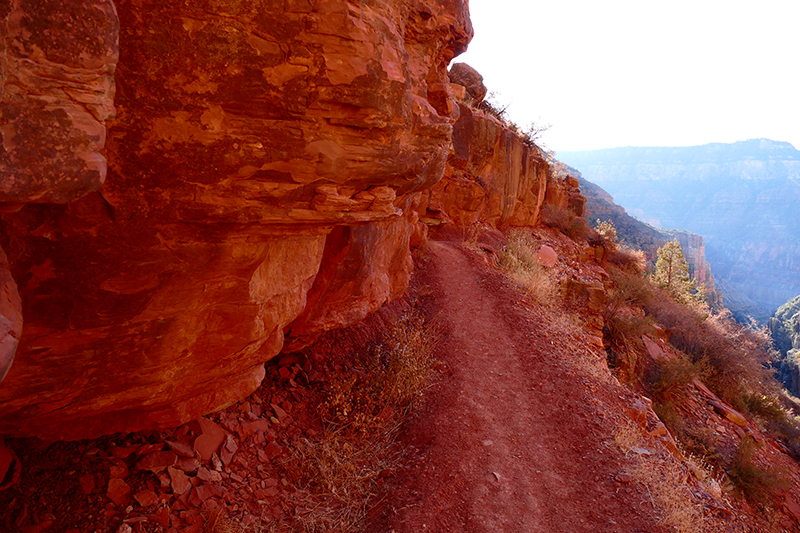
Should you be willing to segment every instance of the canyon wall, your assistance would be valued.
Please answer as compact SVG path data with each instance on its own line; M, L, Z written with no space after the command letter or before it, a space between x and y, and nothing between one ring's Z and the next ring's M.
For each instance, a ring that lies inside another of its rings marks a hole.
M7 59L12 51L33 55L49 67L93 29L102 33L89 51L75 51L73 69L92 83L85 91L59 73L48 81L65 100L47 96L41 106L42 90L29 83L0 93L4 195L0 202L0 269L0 348L15 358L0 386L0 434L68 439L176 425L232 403L253 391L264 377L264 362L281 352L301 349L327 330L353 324L405 291L413 267L410 248L425 241L426 224L467 224L478 220L500 226L536 224L545 201L576 210L584 204L575 182L554 179L539 150L495 120L465 105L463 86L449 84L447 65L466 48L472 33L465 0L398 1L274 0L246 3L207 0L188 4L171 1L88 0L70 6L54 1L20 0L8 15L4 79L22 77L20 66ZM86 27L57 22L77 18L74 8L91 13ZM38 40L45 32L56 43L42 54ZM23 141L37 153L37 161L21 158ZM38 30L12 32L15 23Z
M587 179L603 187L632 214L656 226L682 229L704 236L706 254L726 303L739 316L750 314L763 321L780 305L800 292L800 219L797 215L797 206L800 202L800 153L791 144L762 139L734 143L674 148L621 148L581 152L563 152L558 155L566 163L579 169Z
M453 57L464 50L472 34L466 2L451 0L352 3L340 1L273 0L249 3L229 2L126 1L65 3L20 0L7 15L3 69L7 82L2 95L3 173L4 202L0 242L19 293L24 324L14 362L0 388L0 433L64 439L177 424L237 400L256 388L264 373L263 363L289 344L299 345L323 330L355 322L404 290L411 270L409 243L421 233L416 210L420 192L440 181L448 157L457 107L450 96L447 67ZM46 95L12 54L32 56L48 68L42 76L63 99ZM119 31L114 117L105 140L100 127L110 116L111 78ZM77 77L91 85L85 91L72 77ZM88 51L75 47L91 41Z

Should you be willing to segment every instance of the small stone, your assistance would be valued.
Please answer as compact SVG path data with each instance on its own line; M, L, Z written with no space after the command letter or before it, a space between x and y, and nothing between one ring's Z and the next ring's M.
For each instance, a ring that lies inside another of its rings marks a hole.
M633 481L633 477L632 474L625 472L621 472L615 476L615 480L620 483L629 483Z
M280 422L284 422L283 421L288 415L281 407L273 403L272 402L271 407L277 418Z
M193 449L188 445L181 442L169 441L165 441L168 447L175 453L180 456L191 458L195 458L195 453Z
M119 527L116 532L117 533L132 533L133 531L132 527L128 524L124 523L119 526Z
M275 442L271 442L271 443L267 445L264 449L265 454L270 460L282 454L283 452L283 448Z
M138 445L131 445L133 446L111 447L108 452L114 457L118 459L125 459L131 455L135 451L141 446Z
M260 419L244 424L242 424L239 429L239 434L242 439L246 438L260 431L265 431L270 427L269 421L264 419Z
M198 470L200 463L197 458L178 457L176 462L174 466L179 469L185 472L192 472Z
M229 433L226 437L225 444L221 447L220 452L220 458L225 466L229 465L234 455L238 450L238 446L232 436Z
M181 495L190 489L192 485L191 482L184 472L170 466L167 470L171 480L171 484L174 495Z
M114 461L110 466L110 477L123 479L128 476L129 471L127 465L122 461Z
M168 451L157 451L145 456L136 464L136 468L144 470L149 470L155 473L161 471L170 466L174 466L177 460L177 456L174 452Z
M198 471L197 477L202 480L209 482L222 482L222 477L220 473L216 471L201 467Z
M86 495L92 494L96 488L94 476L90 474L86 474L81 476L79 480L81 486L82 492Z
M644 448L638 447L632 447L631 446L630 451L638 455L642 455L647 456L652 455L652 452Z
M201 417L198 421L202 430L203 434L196 439L194 445L194 450L197 451L203 461L209 461L214 453L216 453L220 446L223 442L227 433L224 429L212 421Z
M120 506L124 505L129 499L131 488L124 480L117 478L111 478L108 485L107 494L108 498L112 500L116 504Z
M137 449L136 454L142 456L146 455L163 450L163 443L155 443L153 444L146 444L142 445Z
M558 260L558 256L554 249L548 245L542 245L536 253L535 256L536 261L542 266L549 268L554 267Z
M154 491L150 490L143 490L137 493L132 497L138 502L141 507L149 507L158 503L158 496Z

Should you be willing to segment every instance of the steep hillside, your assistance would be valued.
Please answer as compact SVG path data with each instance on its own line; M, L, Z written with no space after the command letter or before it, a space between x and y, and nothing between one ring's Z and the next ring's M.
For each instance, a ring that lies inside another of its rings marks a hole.
M729 144L717 144L680 148L620 148L582 152L563 152L558 155L564 162L580 170L586 179L600 185L633 214L645 221L659 227L683 229L703 236L706 246L706 254L725 299L734 311L750 312L764 321L777 307L800 291L800 220L796 215L796 207L800 202L800 152L787 143L756 139Z

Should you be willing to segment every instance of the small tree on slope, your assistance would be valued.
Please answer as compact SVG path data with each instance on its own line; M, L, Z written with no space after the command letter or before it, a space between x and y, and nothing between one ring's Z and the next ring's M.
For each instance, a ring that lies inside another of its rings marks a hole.
M698 287L697 281L690 278L689 273L689 267L684 257L679 242L675 239L657 250L658 257L653 276L653 280L656 285L671 292L680 303L704 302L704 291L702 286Z

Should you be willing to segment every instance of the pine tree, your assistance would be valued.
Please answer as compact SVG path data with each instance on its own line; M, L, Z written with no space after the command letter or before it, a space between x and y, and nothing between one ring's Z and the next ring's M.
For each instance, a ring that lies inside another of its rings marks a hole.
M657 250L658 257L653 276L653 280L656 285L671 292L680 303L700 302L704 301L703 291L698 290L697 281L692 279L689 274L689 267L684 257L679 243L676 239Z

